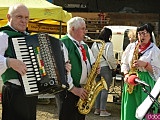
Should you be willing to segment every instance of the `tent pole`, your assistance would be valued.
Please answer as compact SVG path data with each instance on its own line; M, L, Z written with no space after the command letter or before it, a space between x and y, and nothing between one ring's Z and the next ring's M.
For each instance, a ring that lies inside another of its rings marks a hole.
M62 21L60 21L60 29L59 38L61 38L62 32Z

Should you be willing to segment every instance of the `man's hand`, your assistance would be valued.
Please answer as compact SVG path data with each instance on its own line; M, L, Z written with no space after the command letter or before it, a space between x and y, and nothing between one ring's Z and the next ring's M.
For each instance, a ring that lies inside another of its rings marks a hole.
M87 98L88 94L88 93L84 88L80 88L74 87L71 89L71 92L77 96L78 96L83 100L85 100Z
M97 74L100 74L101 69L100 64L97 68Z
M26 74L27 70L26 64L20 60L12 58L6 58L8 59L7 63L8 62L9 67L13 68L13 69L22 75L22 76Z
M65 65L66 71L67 69L67 73L68 75L71 69L71 66L70 61L67 61Z

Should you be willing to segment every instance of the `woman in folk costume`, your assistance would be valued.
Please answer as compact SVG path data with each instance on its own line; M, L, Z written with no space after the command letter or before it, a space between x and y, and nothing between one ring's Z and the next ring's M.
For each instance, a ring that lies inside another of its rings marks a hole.
M150 24L145 24L137 28L138 38L138 40L136 42L132 43L129 44L123 54L122 57L121 64L122 62L121 68L121 72L124 73L124 82L125 80L122 97L121 114L121 120L137 120L136 116L135 118L135 113L137 108L144 100L147 96L149 94L145 93L142 89L142 86L138 85L134 86L129 84L129 80L131 75L134 74L141 80L142 80L150 86L145 88L148 89L149 92L151 86L151 90L154 86L156 81L160 75L160 51L159 49L153 42L152 34L153 30L153 26ZM158 109L155 105L154 108L153 113L156 113ZM138 58L134 58L137 54ZM127 91L129 90L130 87L131 89L131 91Z

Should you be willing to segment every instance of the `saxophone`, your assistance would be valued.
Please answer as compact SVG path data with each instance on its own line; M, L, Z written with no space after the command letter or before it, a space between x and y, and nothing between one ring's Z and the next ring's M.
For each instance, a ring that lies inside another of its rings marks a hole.
M90 74L88 75L88 79L84 87L84 89L86 89L87 90L89 94L88 93L87 99L84 100L80 99L79 100L77 104L79 112L82 114L88 114L90 112L96 98L99 92L103 89L107 89L107 85L106 82L102 76L101 79L99 82L96 82L95 80L97 76L97 68L98 68L100 63L100 59L102 56L105 45L105 42L101 40L93 40L89 39L93 42L100 42L102 45L99 52L94 65L92 67Z
M138 53L139 51L139 47L141 43L141 41L138 41L137 45L135 47L132 60L131 63L129 74L129 76L132 75L137 75L138 77L137 71L139 70L137 68L133 66L134 62L134 61L139 59ZM127 92L130 94L133 92L134 86L135 85L128 84Z

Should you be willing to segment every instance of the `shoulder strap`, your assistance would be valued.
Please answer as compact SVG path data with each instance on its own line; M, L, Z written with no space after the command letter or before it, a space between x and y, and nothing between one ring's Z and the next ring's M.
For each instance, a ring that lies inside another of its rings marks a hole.
M141 53L138 54L138 58L139 58L147 51L153 47L152 45L150 48L148 48L145 52Z
M96 44L99 51L100 49L97 43ZM105 57L102 55L103 58L107 61Z
M102 56L108 64L109 68L112 69L112 67L106 58L102 55ZM109 46L108 44L107 47L105 50L108 52ZM99 48L98 43L97 45L98 50Z

